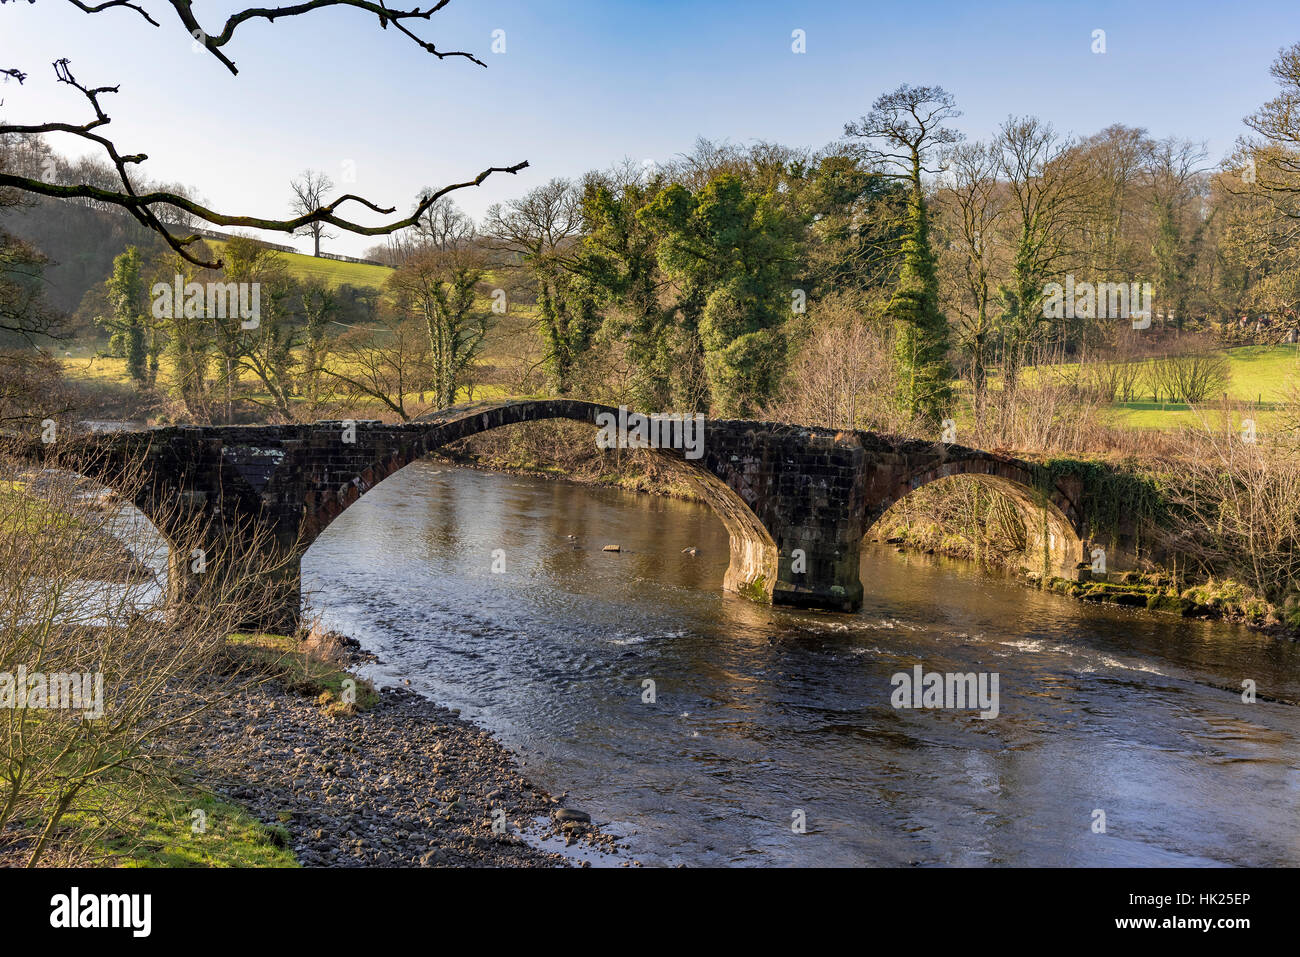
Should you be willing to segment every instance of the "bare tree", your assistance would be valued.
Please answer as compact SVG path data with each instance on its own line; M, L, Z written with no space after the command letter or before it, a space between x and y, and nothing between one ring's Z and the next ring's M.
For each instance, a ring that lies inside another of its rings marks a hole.
M1001 154L1001 170L1009 188L1010 210L1003 224L1012 258L1011 278L1001 289L1005 303L1003 336L1005 384L1014 390L1028 348L1041 331L1044 320L1042 306L1045 284L1074 250L1074 225L1082 216L1091 187L1087 172L1072 150L1072 141L1061 137L1050 124L1033 117L1011 117L1001 126L996 144Z
M414 230L420 245L439 252L446 252L463 248L475 238L477 231L473 220L463 213L449 195L436 200L424 210ZM426 190L424 196L432 191Z
M290 183L293 194L292 210L298 216L309 216L314 210L324 207L327 196L334 187L334 183L326 174L308 169ZM315 257L321 256L321 240L336 238L337 234L327 233L325 221L313 220L296 231L294 235L306 235L312 237Z
M585 349L595 325L589 297L583 296L571 267L583 226L580 192L568 180L556 178L504 206L494 205L488 211L484 226L491 246L527 271L536 286L538 305L538 320L548 347L547 361L555 388L561 394L568 392L571 374L579 354Z
M949 234L949 247L957 260L959 294L952 296L959 320L959 344L967 358L977 428L982 426L989 369L993 356L995 326L991 308L996 282L997 232L1006 213L1005 190L997 179L1002 159L997 149L987 144L976 143L956 146L948 152L946 188L938 195L944 230Z
M1197 247L1197 240L1203 231L1205 222L1199 213L1201 200L1207 191L1203 164L1208 154L1204 144L1170 137L1153 144L1144 172L1153 219L1152 250L1155 268L1155 294L1157 301L1166 304L1165 312L1172 312L1180 329L1185 320L1190 293L1189 282Z
M781 398L765 412L776 420L839 429L872 429L899 433L913 424L899 417L896 405L890 399L893 390L892 371L892 346L885 323L872 324L863 314L859 303L849 296L833 294L815 304L809 314L811 328L787 374L786 385L777 393Z
M374 325L354 328L335 339L322 371L339 385L349 405L354 408L359 403L377 403L407 422L420 411L409 406L412 393L425 394L429 385L430 351L427 331L417 322L387 314Z
M936 149L960 141L961 134L942 125L960 115L951 95L941 87L914 87L904 84L896 90L877 98L870 113L845 125L845 134L859 142L856 148L860 155L877 165L881 175L907 180L914 197L922 194L922 173L935 174L940 170L927 164Z

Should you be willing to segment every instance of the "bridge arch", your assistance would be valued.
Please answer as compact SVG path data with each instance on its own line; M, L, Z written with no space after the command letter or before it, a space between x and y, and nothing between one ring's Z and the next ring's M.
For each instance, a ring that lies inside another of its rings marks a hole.
M965 477L1002 493L1016 505L1030 537L1029 551L1036 561L1033 570L1047 577L1073 577L1078 564L1087 560L1087 534L1076 498L1057 481L1046 487L1032 465L1019 460L973 449L952 447L943 462L916 467L884 495L868 505L863 532L868 532L894 505L919 488L944 480Z
M523 398L469 403L425 414L402 426L374 426L373 433L393 437L380 445L369 459L363 453L350 468L332 475L332 487L307 490L297 547L303 553L326 527L361 496L401 468L450 443L499 428L535 421L562 419L599 427L598 417L607 414L619 419L620 409L583 400ZM728 532L731 555L723 587L740 592L757 582L775 582L777 567L777 546L770 532L745 499L754 495L739 479L728 455L704 441L699 459L688 458L683 448L668 447L652 448L674 471L691 481ZM355 444L364 450L364 441Z

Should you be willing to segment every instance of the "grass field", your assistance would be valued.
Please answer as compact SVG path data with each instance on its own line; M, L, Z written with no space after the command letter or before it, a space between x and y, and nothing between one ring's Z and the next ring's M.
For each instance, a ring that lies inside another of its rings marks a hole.
M390 267L359 263L351 263L294 253L278 252L286 264L289 275L298 280L319 279L331 288L346 284L356 287L382 288L393 271ZM223 241L210 239L205 241L219 256L225 244Z
M1289 388L1300 383L1300 348L1295 345L1247 346L1227 350L1231 379L1228 389L1229 400L1252 407L1260 427L1265 427L1272 413L1286 401ZM1103 412L1107 425L1137 429L1176 429L1200 424L1199 413L1182 403L1155 403L1148 397L1125 403L1118 401ZM61 360L66 375L70 378L104 389L129 390L124 359L94 357L94 348L85 344L73 347ZM517 306L493 324L478 363L490 368L508 360L520 336L532 336L533 308ZM490 375L476 386L473 397L479 399L505 396L508 391ZM1029 370L1027 374L1070 377L1078 367L1072 363ZM305 256L296 256L310 265L352 267L356 264L336 263ZM159 378L165 385L170 379L170 358L163 355ZM247 384L255 384L250 372L243 377ZM1207 403L1203 411L1212 411L1218 403ZM461 401L471 396L462 392ZM406 398L416 400L414 393Z
M1227 350L1231 379L1227 392L1230 400L1251 404L1260 412L1262 421L1282 403L1291 384L1300 384L1300 350L1294 345L1248 346ZM1148 399L1114 404L1107 417L1110 424L1132 428L1171 429L1199 424L1198 416L1188 405L1180 403L1154 403Z
M115 395L120 402L129 405L132 397L136 394L126 372L126 359L96 356L92 347L83 347L59 359L65 375L70 380L88 385L103 395ZM468 389L462 388L458 394L458 401L489 399L508 396L508 390L500 384L491 382L480 382L474 385L472 397ZM254 374L244 368L239 377L244 386L252 386L251 398L265 403L269 397ZM163 355L160 360L159 385L164 388L170 386L174 365L169 356ZM376 404L372 408L350 410L368 417L384 417L389 413ZM413 390L405 395L409 409L417 406L419 394ZM490 363L493 357L486 353L480 361Z

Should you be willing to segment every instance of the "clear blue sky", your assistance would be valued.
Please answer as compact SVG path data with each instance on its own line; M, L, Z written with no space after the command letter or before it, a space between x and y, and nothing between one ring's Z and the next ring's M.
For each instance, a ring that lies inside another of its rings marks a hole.
M345 162L355 163L356 181L347 188L405 211L422 186L467 179L484 167L529 160L530 170L457 195L461 206L475 215L554 176L576 176L626 157L663 162L690 148L697 134L744 144L758 138L811 147L829 143L881 93L903 82L943 85L965 113L956 125L971 138L986 137L1009 113L1041 115L1063 131L1087 135L1115 122L1204 141L1217 162L1243 131L1241 118L1275 94L1268 66L1280 47L1300 40L1300 7L1295 0L1072 2L913 0L906 2L711 2L707 0L458 0L415 29L442 48L469 49L489 65L435 59L358 9L325 10L273 23L249 21L226 49L242 71L234 78L209 54L197 53L167 3L141 0L163 26L154 29L128 9L88 16L60 0L0 5L0 65L31 73L25 86L3 85L1 115L13 122L87 117L78 94L54 83L49 63L67 55L80 82L121 86L121 93L106 99L118 148L151 154L145 171L155 179L188 181L210 203L228 212L287 215L287 182L305 167L324 170L339 182ZM245 4L195 0L199 21L216 32L227 13ZM326 247L356 255L373 240L344 236ZM1106 30L1106 54L1091 53L1094 29ZM791 52L793 30L805 30L807 53ZM492 54L492 31L505 30L506 53ZM83 152L67 139L55 144L68 152Z

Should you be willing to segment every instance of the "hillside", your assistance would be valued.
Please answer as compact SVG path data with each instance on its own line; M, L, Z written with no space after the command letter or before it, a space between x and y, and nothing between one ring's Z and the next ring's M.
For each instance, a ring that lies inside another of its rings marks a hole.
M319 279L331 288L343 285L381 289L393 271L390 267L361 263L344 262L297 253L278 252L285 262L290 276L298 280ZM224 241L209 239L205 241L218 256L225 245Z

